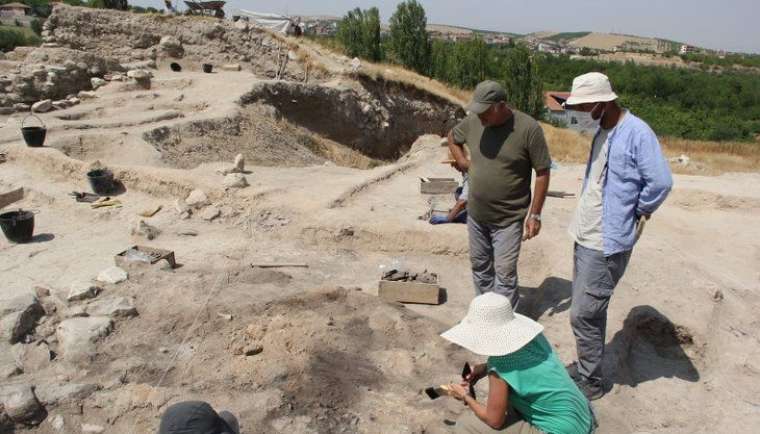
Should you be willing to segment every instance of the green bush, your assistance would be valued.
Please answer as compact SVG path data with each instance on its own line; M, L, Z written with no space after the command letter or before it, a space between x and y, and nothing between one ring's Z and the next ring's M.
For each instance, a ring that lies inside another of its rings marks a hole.
M39 19L35 19L30 22L30 27L34 32L36 35L41 36L42 30L42 23Z

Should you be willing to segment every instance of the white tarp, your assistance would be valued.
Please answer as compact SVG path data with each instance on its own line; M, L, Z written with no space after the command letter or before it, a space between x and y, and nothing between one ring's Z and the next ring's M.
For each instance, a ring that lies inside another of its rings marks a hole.
M292 34L294 25L289 17L271 13L262 13L241 9L233 11L232 16L238 16L247 18L252 25L284 34Z

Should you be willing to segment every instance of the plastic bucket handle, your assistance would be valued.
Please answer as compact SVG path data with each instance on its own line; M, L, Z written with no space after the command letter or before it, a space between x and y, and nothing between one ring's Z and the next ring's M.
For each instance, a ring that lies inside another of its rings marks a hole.
M37 119L41 125L41 126L44 130L46 127L46 126L42 120L42 119L37 116L33 114L29 114L22 120L21 127L24 128L26 120L31 117L33 117Z

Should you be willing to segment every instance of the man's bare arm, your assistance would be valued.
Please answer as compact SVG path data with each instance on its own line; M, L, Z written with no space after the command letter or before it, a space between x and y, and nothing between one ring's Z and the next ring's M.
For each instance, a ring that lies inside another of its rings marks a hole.
M470 163L465 154L464 148L462 144L455 143L453 135L453 131L450 131L448 135L448 146L451 153L455 161L456 162L451 164L458 170L463 173L465 173L468 171Z

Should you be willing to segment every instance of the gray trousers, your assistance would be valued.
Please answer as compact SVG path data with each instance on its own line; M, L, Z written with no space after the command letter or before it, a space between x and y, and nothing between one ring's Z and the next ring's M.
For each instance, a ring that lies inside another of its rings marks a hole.
M602 362L605 348L607 311L610 299L617 284L624 274L631 255L631 251L623 252L607 257L600 251L586 248L576 243L574 249L574 264L572 290L572 302L570 312L570 320L573 332L575 336L578 359L578 372L585 379L592 383L601 384L602 376Z
M509 226L502 228L481 224L468 216L468 228L471 264L475 289L477 295L492 291L505 296L510 299L513 309L517 308L519 298L517 266L523 234L523 223L519 221Z

